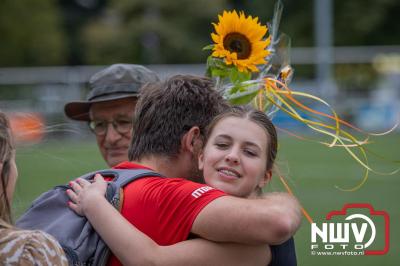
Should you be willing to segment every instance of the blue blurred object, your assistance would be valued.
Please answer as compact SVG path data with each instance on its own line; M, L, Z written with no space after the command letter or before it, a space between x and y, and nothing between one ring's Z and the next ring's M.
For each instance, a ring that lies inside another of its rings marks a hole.
M377 103L367 103L362 105L356 110L355 115L355 121L358 126L366 130L387 130L393 127L398 122L400 114L400 108L399 104L394 101L393 102Z
M277 111L272 119L272 121L276 127L281 128L287 129L291 131L303 131L307 130L307 126L303 123L293 118L284 112L282 111ZM304 118L308 118L305 115Z

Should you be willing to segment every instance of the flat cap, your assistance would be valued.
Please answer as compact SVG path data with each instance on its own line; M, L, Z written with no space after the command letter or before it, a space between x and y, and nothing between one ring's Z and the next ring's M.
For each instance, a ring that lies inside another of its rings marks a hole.
M90 90L85 101L76 101L67 103L64 108L66 116L74 120L85 121L89 121L89 111L91 104L98 102L110 101L123 98L134 97L138 97L140 88L147 83L160 81L154 72L141 65L129 64L114 64L96 73L90 78L89 83Z

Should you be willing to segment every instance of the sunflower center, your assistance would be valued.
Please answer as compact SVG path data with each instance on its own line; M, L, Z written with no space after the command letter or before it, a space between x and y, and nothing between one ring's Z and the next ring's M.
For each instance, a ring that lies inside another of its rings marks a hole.
M223 41L223 45L225 49L230 50L228 51L237 53L237 58L240 59L246 59L250 57L251 53L251 44L247 37L244 35L240 33L233 32L226 35Z

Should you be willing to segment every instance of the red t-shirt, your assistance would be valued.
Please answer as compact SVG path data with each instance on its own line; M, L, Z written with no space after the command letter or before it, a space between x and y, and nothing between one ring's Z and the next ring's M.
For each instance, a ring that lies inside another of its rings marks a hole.
M209 203L219 197L227 195L223 192L206 185L192 182L182 178L172 178L146 177L135 181L128 185L124 189L124 199L121 213L132 224L160 245L171 245L186 240L188 237L193 223L199 212ZM150 168L128 162L124 162L116 166L117 169L137 169ZM109 265L122 265L113 254L109 260Z

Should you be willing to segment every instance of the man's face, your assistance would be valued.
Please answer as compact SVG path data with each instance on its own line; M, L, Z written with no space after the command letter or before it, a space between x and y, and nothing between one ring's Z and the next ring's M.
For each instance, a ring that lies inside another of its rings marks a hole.
M92 123L100 130L94 130L99 148L100 151L104 159L110 167L112 167L124 161L128 161L128 149L130 144L132 131L132 121L137 98L124 98L122 99L114 100L105 102L93 103L90 109L90 116ZM123 130L129 126L130 130Z

